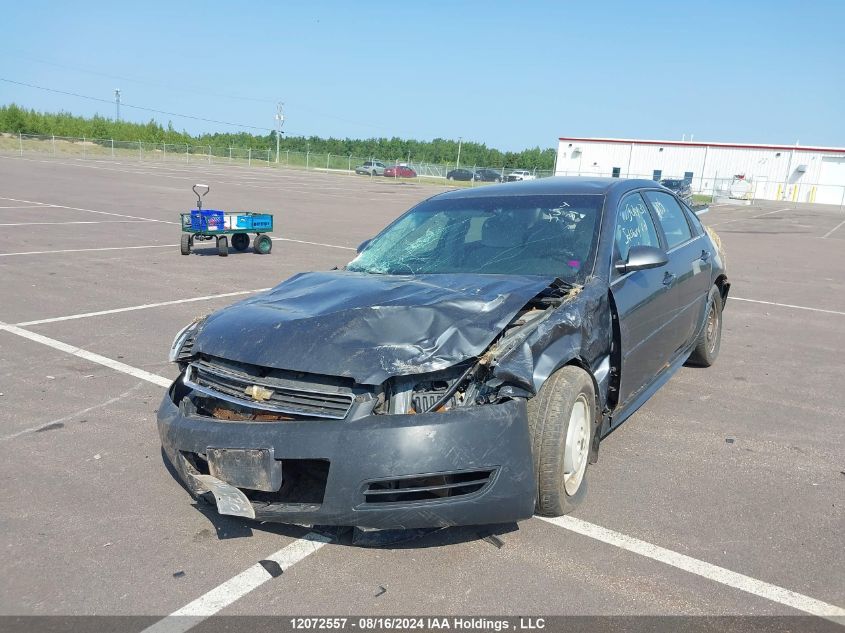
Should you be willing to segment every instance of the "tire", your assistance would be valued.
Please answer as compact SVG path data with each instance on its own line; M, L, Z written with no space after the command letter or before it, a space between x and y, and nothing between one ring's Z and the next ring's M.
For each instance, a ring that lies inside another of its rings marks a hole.
M249 236L245 233L237 233L232 236L232 245L234 249L242 252L248 249L250 240Z
M536 396L528 401L528 419L537 488L536 512L544 516L560 516L572 512L585 498L587 489L586 472L589 459L596 418L596 405L594 384L588 373L576 366L565 366L554 373L543 385Z
M269 254L271 250L272 246L272 241L270 237L266 234L263 234L256 236L256 237L253 243L254 252L257 254Z
M188 255L191 253L192 243L193 242L192 235L188 233L183 233L181 237L180 246L180 251L182 255Z
M219 256L224 257L228 256L228 238L225 236L218 236L217 239L217 250Z
M711 367L715 362L719 353L721 340L722 322L722 298L718 287L714 285L711 289L708 296L707 311L704 325L698 337L694 348L686 364L702 367Z

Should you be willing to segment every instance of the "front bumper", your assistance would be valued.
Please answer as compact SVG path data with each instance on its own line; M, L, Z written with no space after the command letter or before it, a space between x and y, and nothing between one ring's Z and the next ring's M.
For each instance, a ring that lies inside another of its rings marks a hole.
M340 525L382 529L434 527L512 522L532 516L536 497L525 402L519 399L496 405L474 406L452 412L411 415L373 415L352 421L320 420L273 422L236 422L183 414L173 401L171 388L158 409L158 428L165 454L185 487L197 498L209 491L192 475L198 474L194 456L207 454L209 447L248 448L272 448L275 459L295 465L300 460L319 460L329 466L320 502L286 499L284 483L280 494L250 494L256 520L311 525ZM371 489L383 487L387 480L455 473L460 477L467 472L490 472L489 478L481 488L468 493L434 499L386 501L391 496L374 496Z

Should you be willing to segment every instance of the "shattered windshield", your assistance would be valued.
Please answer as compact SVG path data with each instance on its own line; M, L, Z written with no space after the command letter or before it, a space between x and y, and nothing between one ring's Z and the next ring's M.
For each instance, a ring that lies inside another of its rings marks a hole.
M417 274L450 273L509 274L556 276L569 282L584 281L592 267L604 197L600 195L532 195L435 199L424 202L402 216L373 239L348 266L346 270L376 274Z

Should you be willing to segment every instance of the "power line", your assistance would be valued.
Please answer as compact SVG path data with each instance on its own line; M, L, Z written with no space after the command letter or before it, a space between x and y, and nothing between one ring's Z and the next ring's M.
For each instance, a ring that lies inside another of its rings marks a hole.
M260 130L264 132L270 131L270 128L254 126L243 124L211 119L190 115L165 111L142 106L131 105L121 101L120 105L124 107L149 112L199 121L218 124L247 129ZM104 103L113 104L113 101L82 94L45 87L0 77L0 81L8 83L45 91Z
M134 78L102 72L90 69L17 54L10 55L24 60L88 74L102 77L146 85L161 87L171 91L177 91L229 99L262 103L273 103L271 99L267 99L238 95L233 95L211 92L197 88L192 87L176 86L166 83Z
M274 103L272 100L248 96L223 94L192 87L176 86L162 82L158 82L134 78L102 72L86 68L56 62L18 54L11 55L24 60L97 76L164 88L172 91L187 92L193 94L203 94L214 97L261 103ZM291 105L299 105L302 110L321 117L355 125L384 131L383 125L357 121L315 110L309 106L295 103Z

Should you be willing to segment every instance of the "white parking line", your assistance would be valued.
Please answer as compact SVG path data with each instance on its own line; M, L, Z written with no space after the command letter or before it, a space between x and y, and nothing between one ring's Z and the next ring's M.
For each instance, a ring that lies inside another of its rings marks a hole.
M844 225L845 225L845 221L843 221L836 226L825 234L822 238L823 239L827 238L828 237L832 234L838 229Z
M736 297L730 296L729 300L769 305L816 312L840 315L845 317L845 312L797 305L773 302Z
M19 209L34 208L49 207L49 205L41 204L31 204L29 205L7 206L0 206L0 209Z
M4 197L0 197L0 200L4 200L39 205L47 207L57 208L87 212L92 213L132 219L169 224L179 224L179 222L163 220L110 212L74 207L63 205L27 200Z
M313 242L288 238L275 237L270 239L274 241L283 241L294 242L303 244L314 245L332 248L356 251L357 249L352 247Z
M118 250L139 249L162 248L176 248L179 244L168 244L164 245L123 246L115 247L88 248L82 249L65 249L49 251L34 251L22 252L0 253L0 257L18 256L39 255L80 252L93 252Z
M754 219L784 211L790 210L792 208L782 208L784 209L779 209L748 217L735 218L730 220L723 221L707 225L713 227L744 220Z
M588 537L640 555L719 583L816 616L826 618L845 618L845 609L792 591L661 547L570 516L553 518L537 517L544 521Z
M0 223L0 226L7 227L32 226L39 225L61 225L90 224L119 223L147 223L151 220L106 220L102 221L67 221L45 222L8 223Z
M236 601L278 575L272 574L259 562L193 601L142 631L142 633L183 633ZM283 572L329 543L331 539L325 536L311 532L269 556L264 560L277 564Z
M260 288L262 289L247 290L188 298L126 307L57 317L48 318L16 323L15 326L22 327L79 319L84 318L100 316L180 304L194 302L230 297L262 292L269 290L271 288Z
M0 322L0 329L33 341L107 367L166 388L170 386L172 380L103 356L21 328L17 326Z
M135 387L113 398L109 399L102 403L85 408L68 415L39 424L39 425L27 428L6 436L0 436L0 442L16 438L20 436L35 432L46 427L63 423L86 414L92 411L100 409L115 403L132 394L142 383L138 383Z
M133 249L170 248L176 248L180 244L165 244L163 245L143 245L93 248L73 249L63 249L48 251L32 251L22 252L0 253L0 257L40 255L81 252L92 252ZM274 237L272 241L284 241L352 251L356 251L356 248L345 246L286 238Z

